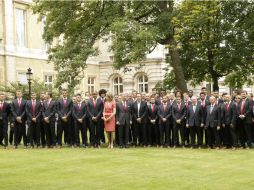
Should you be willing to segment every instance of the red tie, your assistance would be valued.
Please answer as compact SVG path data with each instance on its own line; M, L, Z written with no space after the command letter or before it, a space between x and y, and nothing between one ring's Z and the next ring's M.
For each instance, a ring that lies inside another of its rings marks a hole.
M18 108L20 109L21 102L19 98L18 101Z
M64 100L64 107L66 107L66 104L67 100L65 98Z
M178 104L178 111L180 111L180 106L182 105Z
M185 104L186 106L187 111L188 109L188 102L186 102Z
M154 104L152 104L152 113L154 113ZM164 107L164 109L165 109L165 108Z
M36 107L35 102L33 99L32 104L32 109L33 117L35 114L35 105Z
M205 108L205 104L203 100L202 103L202 107Z
M96 100L93 101L94 107L95 109L96 107Z
M79 111L81 107L81 106L80 102L78 105Z
M229 109L229 104L227 102L226 104L226 109L227 113Z
M164 104L164 113L166 110L166 104Z
M243 100L241 106L241 114L243 114L245 107L245 100Z
M126 101L124 101L124 112L126 112Z

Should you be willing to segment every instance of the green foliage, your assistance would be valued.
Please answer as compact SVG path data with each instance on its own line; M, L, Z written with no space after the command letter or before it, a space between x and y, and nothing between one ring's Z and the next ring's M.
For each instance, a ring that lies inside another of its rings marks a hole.
M29 94L29 88L28 84L21 84L17 82L13 82L7 85L0 85L0 91L5 92L6 92L7 96L5 97L9 100L10 100L16 97L15 96L17 90L21 90L23 93L24 100L25 99L30 99ZM41 92L50 91L53 93L53 98L55 99L59 98L59 92L57 89L48 87L42 82L41 82L37 79L36 79L32 81L31 86L31 91L36 93L37 94L37 98L39 98Z
M173 20L176 27L176 39L178 40L181 59L184 70L186 80L191 82L197 84L205 80L211 80L215 83L217 83L220 77L226 76L225 83L231 87L238 87L253 82L253 79L248 77L254 73L254 59L253 55L254 49L254 34L253 30L254 20L254 3L247 1L196 1L186 0L182 2L178 15Z

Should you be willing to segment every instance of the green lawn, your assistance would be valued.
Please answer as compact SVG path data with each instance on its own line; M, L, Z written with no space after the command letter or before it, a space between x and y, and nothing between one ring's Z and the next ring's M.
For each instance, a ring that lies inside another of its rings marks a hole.
M56 149L24 149L20 148L16 150L10 148L6 150L0 148L0 190L27 190L31 189L40 190L79 190L89 189L93 190L98 189L114 189L118 190L125 189L184 189L203 190L208 189L215 190L219 189L224 190L240 189L241 190L254 189L254 150L206 150L174 149L140 148L120 149L116 148L112 150L106 148L98 149L83 149L79 148L73 149L68 148Z

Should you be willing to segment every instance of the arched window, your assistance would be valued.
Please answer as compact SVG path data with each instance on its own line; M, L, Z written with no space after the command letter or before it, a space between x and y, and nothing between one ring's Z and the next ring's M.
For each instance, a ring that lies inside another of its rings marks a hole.
M148 77L146 75L142 75L138 77L138 89L140 93L143 92L149 93L148 92Z
M123 85L122 78L120 77L115 77L113 81L113 94L118 94L123 92Z

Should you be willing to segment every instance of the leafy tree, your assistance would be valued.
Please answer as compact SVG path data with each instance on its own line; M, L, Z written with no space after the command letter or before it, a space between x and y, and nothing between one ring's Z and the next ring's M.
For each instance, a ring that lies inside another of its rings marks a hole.
M176 42L174 38L174 28L171 22L176 12L174 2L169 0L163 1L103 1L99 0L91 1L43 1L37 0L34 4L33 9L34 13L39 14L39 19L46 15L46 28L43 37L46 41L52 45L49 51L49 61L53 62L58 73L56 87L60 86L63 82L68 82L70 88L74 88L79 82L82 77L81 72L86 66L86 61L89 56L99 54L98 50L95 45L96 40L103 38L107 40L110 32L113 32L113 42L112 49L114 53L114 67L118 69L124 67L128 67L128 63L139 63L146 58L146 54L150 52L159 44L165 45L169 48L169 53L168 57L176 78L176 86L183 91L187 90L183 69L181 64Z
M198 1L184 0L180 7L179 14L174 17L173 22L176 28L175 38L177 39L179 46L181 61L184 69L185 79L193 84L197 84L205 80L213 82L213 90L219 90L218 79L225 76L225 83L232 87L240 88L244 84L249 84L253 83L253 78L249 76L254 73L254 59L253 55L254 49L254 32L253 28L254 22L254 4L250 1Z

